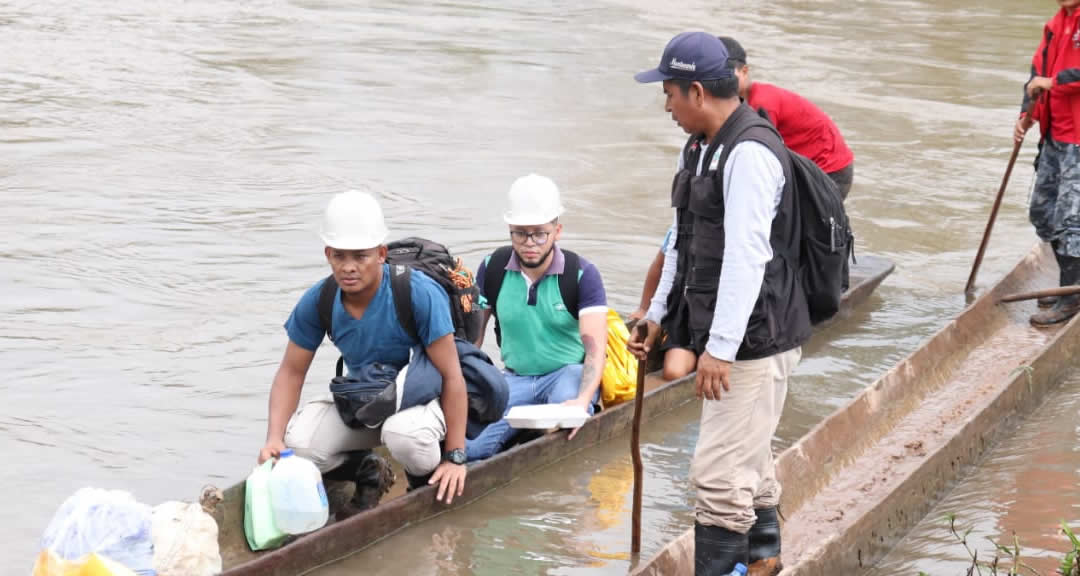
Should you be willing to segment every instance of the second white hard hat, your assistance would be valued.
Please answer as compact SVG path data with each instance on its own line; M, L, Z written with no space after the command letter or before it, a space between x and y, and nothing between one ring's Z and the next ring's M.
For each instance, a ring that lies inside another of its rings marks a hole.
M527 226L541 225L552 221L561 215L564 210L561 200L559 189L552 180L546 177L534 174L530 174L519 178L513 183L508 193L509 209L504 216L505 222L510 225Z
M329 203L326 208L320 235L326 246L341 250L363 250L373 248L382 244L388 235L382 210L375 198L370 193L354 190L350 190L336 195Z

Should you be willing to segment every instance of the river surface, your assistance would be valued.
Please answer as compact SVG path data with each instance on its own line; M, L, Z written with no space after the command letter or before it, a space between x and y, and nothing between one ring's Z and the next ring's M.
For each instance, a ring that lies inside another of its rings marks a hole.
M919 344L965 306L962 289L1011 148L1010 136L1031 54L1054 4L1014 0L752 1L661 3L630 0L583 2L416 2L308 0L70 2L13 0L0 3L0 445L0 486L11 495L0 508L0 534L7 565L31 565L42 530L65 497L85 485L131 490L144 503L194 498L205 482L227 485L248 474L264 437L267 393L286 341L281 325L303 291L327 272L317 231L321 211L334 192L363 186L379 192L393 238L417 234L441 240L472 265L506 240L504 194L515 177L535 171L559 182L567 209L563 244L593 260L603 275L611 304L624 312L636 307L643 274L670 220L668 186L684 136L664 112L660 86L635 84L632 73L656 65L665 41L680 30L704 28L741 39L757 79L782 85L814 100L838 123L857 158L855 186L847 203L862 252L890 257L899 267L864 308L808 345L790 394L776 445L786 446ZM457 513L403 533L330 570L338 573L622 573L628 566L630 464L619 438L530 477ZM687 463L697 434L695 405L652 424L646 434L645 555L688 525ZM1029 141L1020 157L979 279L984 287L1007 271L1035 241L1025 216L1034 147ZM336 356L327 345L312 368L305 395L322 392Z

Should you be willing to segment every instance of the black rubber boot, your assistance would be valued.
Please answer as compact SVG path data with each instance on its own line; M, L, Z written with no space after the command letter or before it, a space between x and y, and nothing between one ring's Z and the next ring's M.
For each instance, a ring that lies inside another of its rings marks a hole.
M728 576L738 563L748 564L748 535L734 532L720 527L703 525L695 522L695 576Z
M1052 241L1051 246L1054 252L1055 257L1059 266L1059 286L1063 286L1068 285L1066 278L1067 274L1066 267L1062 261L1063 257L1056 251L1059 245L1058 241ZM1046 296L1037 299L1038 308L1043 309L1048 309L1053 307L1058 302L1059 296Z
M359 464L356 479L356 491L352 499L352 503L361 510L372 508L378 504L383 495L389 492L396 479L393 471L389 463L377 454L371 452L364 457Z
M339 506L335 513L335 517L339 521L376 506L380 500L391 488L395 481L395 475L389 463L371 450L363 450L350 453L345 463L331 472L324 475L324 480L345 480L354 484L355 488L350 498ZM337 502L338 496L331 498L328 488L328 498ZM339 491L334 489L335 494Z
M335 481L345 481L352 482L356 480L358 470L361 464L369 454L373 454L371 450L358 450L346 453L345 461L339 466L330 471L323 474L324 480Z
M1039 309L1048 309L1053 307L1057 302L1059 298L1058 296L1045 296L1037 299L1037 304Z
M432 476L433 472L426 475L420 476L413 475L406 472L406 476L408 484L407 487L407 491L411 491L422 488L428 485L428 482Z
M1030 319L1031 324L1037 327L1048 327L1068 321L1080 311L1080 295L1071 295L1058 298L1052 308L1032 315ZM1080 283L1080 259L1066 256L1058 256L1059 265L1061 269L1061 286L1069 286Z
M781 557L781 532L777 510L774 506L770 508L755 509L757 520L748 534L748 552L749 568L747 576L776 576L782 570Z

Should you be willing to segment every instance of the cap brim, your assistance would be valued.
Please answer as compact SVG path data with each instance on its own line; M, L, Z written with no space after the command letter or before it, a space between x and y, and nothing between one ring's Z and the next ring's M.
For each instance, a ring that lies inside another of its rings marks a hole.
M651 83L660 82L671 78L672 77L662 72L657 68L652 69L637 73L634 77L637 82L642 83Z

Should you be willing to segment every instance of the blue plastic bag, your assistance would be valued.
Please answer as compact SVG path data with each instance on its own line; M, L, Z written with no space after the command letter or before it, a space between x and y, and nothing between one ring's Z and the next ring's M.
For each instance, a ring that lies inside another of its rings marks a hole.
M41 547L51 551L60 558L73 561L91 553L97 553L125 566L140 576L155 576L151 532L152 512L149 507L136 501L130 493L117 490L112 491L86 487L77 491L62 504L47 527L41 541Z

